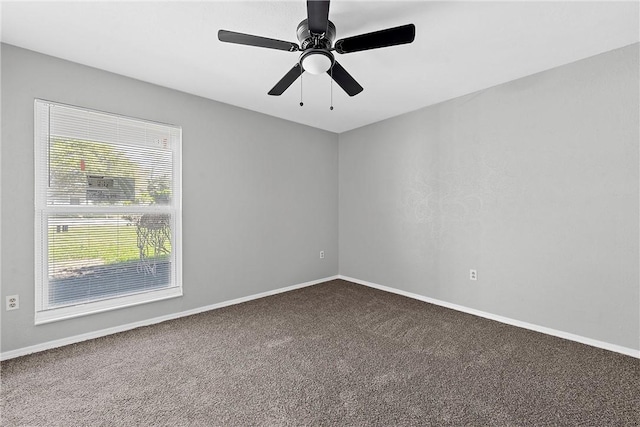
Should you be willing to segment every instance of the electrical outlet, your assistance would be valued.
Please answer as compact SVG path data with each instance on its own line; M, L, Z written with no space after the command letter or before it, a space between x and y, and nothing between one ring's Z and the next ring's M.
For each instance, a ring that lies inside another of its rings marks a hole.
M15 310L19 308L19 296L17 295L6 296L6 309L7 311L11 310Z
M324 251L320 251L320 259L324 259L325 255Z
M477 270L473 269L470 269L469 272L469 279L475 281L477 280Z

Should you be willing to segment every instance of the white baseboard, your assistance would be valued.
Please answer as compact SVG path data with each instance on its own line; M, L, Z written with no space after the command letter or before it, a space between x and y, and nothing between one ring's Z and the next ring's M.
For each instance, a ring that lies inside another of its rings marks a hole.
M248 296L201 307L189 310L157 317L123 325L118 326L47 342L1 353L0 360L5 360L33 353L55 348L88 340L141 327L155 324L170 320L188 316L249 301L313 285L332 280L338 279L337 275L289 286Z
M533 324L493 314L409 292L342 275L337 275L277 289L193 309L114 327L61 339L50 341L40 344L0 353L0 361L84 341L145 326L151 325L178 318L192 315L253 300L333 280L340 279L400 295L425 302L459 311L507 324L535 331L611 351L631 356L640 359L640 351L562 331Z
M626 355L636 358L640 358L640 351L633 349L589 338L574 334L513 319L498 315L435 299L389 287L346 276L340 275L337 278L347 281L378 289L447 308L474 315L507 324L569 340Z

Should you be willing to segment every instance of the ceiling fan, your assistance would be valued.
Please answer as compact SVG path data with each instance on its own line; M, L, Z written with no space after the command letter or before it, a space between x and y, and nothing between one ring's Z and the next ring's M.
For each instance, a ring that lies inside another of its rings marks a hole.
M334 43L336 32L336 27L328 18L330 1L307 0L307 19L303 20L297 27L297 38L301 44L219 29L218 37L221 42L232 43L301 53L298 61L268 93L270 95L279 96L288 88L305 72L313 74L320 74L325 72L350 96L354 96L363 90L362 86L336 61L332 52L343 54L410 43L414 41L415 35L415 26L410 24L359 35L338 40Z

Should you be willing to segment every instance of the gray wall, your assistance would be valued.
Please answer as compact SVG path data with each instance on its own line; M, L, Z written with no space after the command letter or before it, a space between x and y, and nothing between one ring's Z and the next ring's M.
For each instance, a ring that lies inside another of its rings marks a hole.
M639 250L639 103L638 44L636 44L339 135L339 182L340 274L633 349L640 349ZM478 269L478 281L469 281L470 268Z
M630 46L346 133L340 136L2 44L2 147L1 151L2 215L2 296L20 294L21 309L9 312L1 310L2 352L212 304L336 274L338 270L338 228L341 274L638 350L639 345L638 148L638 45ZM34 290L33 205L33 101L36 97L183 126L183 185L184 297L35 327L33 323ZM478 269L479 281L468 281L468 269ZM318 260L318 250L326 250L326 259Z
M335 134L296 124L7 45L2 45L2 217L2 302L6 295L19 294L21 308L15 311L1 310L3 352L66 337L143 320L334 275L338 269L337 237L338 189L338 138ZM34 182L33 103L35 97L126 115L181 125L183 129L183 297L34 327ZM327 258L319 260L319 250L324 250Z

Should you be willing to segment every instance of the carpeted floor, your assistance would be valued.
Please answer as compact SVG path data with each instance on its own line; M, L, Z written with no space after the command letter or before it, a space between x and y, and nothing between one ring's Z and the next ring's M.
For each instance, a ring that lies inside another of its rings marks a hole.
M3 362L1 366L2 426L197 426L278 425L481 426L640 426L640 360L506 325L339 280L315 286Z

